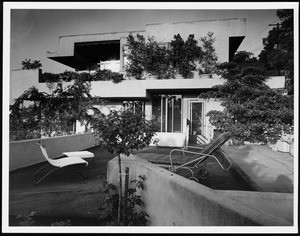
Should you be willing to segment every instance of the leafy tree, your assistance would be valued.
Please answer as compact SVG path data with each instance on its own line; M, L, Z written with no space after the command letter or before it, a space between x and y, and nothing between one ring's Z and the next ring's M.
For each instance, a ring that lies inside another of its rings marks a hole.
M155 134L156 127L156 123L152 120L147 120L145 116L142 112L135 112L130 107L129 109L115 110L111 110L108 116L102 113L96 114L93 118L92 123L92 127L95 132L96 138L101 146L107 149L110 153L118 155L119 177L119 198L118 217L118 221L120 222L122 198L122 186L121 153L129 157L131 150L135 149L137 150L141 149L150 145L152 138Z
M22 64L22 69L25 70L38 69L42 67L42 65L40 61L41 60L37 60L31 61L31 59L26 59L21 62Z
M221 100L221 104L224 108L224 112L218 111L211 111L207 114L210 118L210 122L218 129L224 131L230 131L237 142L249 141L256 142L268 142L267 138L266 131L272 127L280 123L291 125L293 124L293 96L283 95L283 91L270 89L264 82L268 77L264 71L262 66L254 56L250 52L239 52L234 56L233 61L220 64L218 68L219 72L226 81L223 85L216 86L214 91L203 93L198 97L205 98L209 98L213 97Z
M264 48L259 55L259 61L263 64L269 75L285 75L287 79L286 84L289 94L293 94L294 74L294 50L293 31L294 27L293 18L293 11L294 10L290 9L277 10L277 15L282 23L270 30L268 35L263 41Z
M200 71L198 71L202 74L211 74L215 72L216 67L218 58L216 52L215 53L215 48L213 45L217 38L213 37L214 32L209 32L208 31L207 36L201 37L200 40L202 43L202 57L200 62L201 66Z
M24 139L37 138L41 137L41 135L50 137L59 135L74 134L73 123L78 120L85 125L87 132L90 119L89 110L93 110L94 112L98 112L94 105L104 103L101 99L92 98L90 94L90 83L86 81L81 80L79 76L73 83L65 87L63 85L62 81L55 83L55 88L50 94L43 92L39 92L37 88L32 87L27 90L19 97L15 101L10 110L10 139L15 141ZM24 106L24 101L30 102L29 106Z
M142 74L144 70L143 63L143 61L145 57L146 46L145 45L145 38L141 35L137 34L137 38L135 39L130 33L127 39L128 53L125 53L129 62L129 63L126 64L125 69L129 76L133 76L137 78L138 79L142 79Z
M198 46L198 42L194 38L194 34L190 34L185 42L179 33L178 35L174 35L174 40L172 40L170 44L172 49L171 50L171 56L170 60L171 60L173 65L177 70L179 74L186 78L189 76L192 71L196 70L196 61L200 60L202 56L202 51L201 47Z

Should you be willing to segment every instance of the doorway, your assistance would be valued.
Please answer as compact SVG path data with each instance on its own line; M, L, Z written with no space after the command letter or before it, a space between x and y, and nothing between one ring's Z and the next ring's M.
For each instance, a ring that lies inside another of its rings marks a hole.
M204 113L204 102L196 101L190 101L189 104L189 118L190 122L189 135L189 139L190 143L195 143L193 144L200 143L205 143L204 139L205 137Z

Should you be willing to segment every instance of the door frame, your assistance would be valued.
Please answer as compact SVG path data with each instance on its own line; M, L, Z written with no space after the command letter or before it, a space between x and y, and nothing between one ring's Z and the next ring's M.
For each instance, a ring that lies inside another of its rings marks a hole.
M188 118L190 122L189 133L189 140L194 141L192 140L197 140L197 135L193 135L192 132L192 104L195 103L201 103L202 105L202 115L201 119L202 123L201 128L201 135L206 136L206 121L205 117L206 105L205 101L197 100L189 100L188 103Z

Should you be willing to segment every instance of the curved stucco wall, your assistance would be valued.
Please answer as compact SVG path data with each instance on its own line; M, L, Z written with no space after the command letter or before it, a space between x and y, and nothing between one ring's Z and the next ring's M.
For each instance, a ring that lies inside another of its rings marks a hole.
M47 161L43 156L39 146L37 144L38 141L41 141L46 148L49 157L57 157L61 156L62 152L73 151L77 151L96 146L95 138L93 133L87 133L85 134L80 134L47 138L38 139L34 139L19 141L9 142L9 169L10 171L25 167L42 162Z
M142 198L145 204L144 209L150 216L149 225L154 226L288 226L293 224L285 219L290 219L290 214L289 209L280 209L289 215L284 219L274 214L274 211L267 211L262 207L260 207L263 203L257 205L248 200L248 205L243 202L237 200L242 194L233 194L229 192L223 194L219 191L213 190L207 187L172 173L171 172L156 166L146 161L132 155L128 157L122 156L122 168L129 167L130 180L136 179L140 175L146 175L145 188L141 193ZM108 163L107 176L108 182L118 186L118 166L117 157ZM276 199L280 198L280 203L287 202L290 207L291 198L282 198L282 195L269 193L267 196L265 194L263 201L268 201L269 207L276 208L278 203ZM260 201L260 192L251 192L252 200Z

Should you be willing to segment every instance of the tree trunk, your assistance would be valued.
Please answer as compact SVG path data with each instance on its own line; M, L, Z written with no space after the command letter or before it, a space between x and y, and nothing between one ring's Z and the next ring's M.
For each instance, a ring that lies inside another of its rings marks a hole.
M126 211L127 205L128 195L129 179L129 167L126 167L125 172L125 186L124 199L123 214L123 225L125 225L128 223L125 221L126 215Z
M120 154L118 154L118 158L119 174L119 198L118 213L118 222L121 223L121 213L122 197L122 178L121 163L121 159Z

